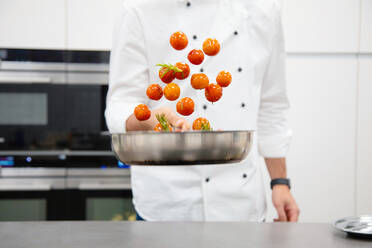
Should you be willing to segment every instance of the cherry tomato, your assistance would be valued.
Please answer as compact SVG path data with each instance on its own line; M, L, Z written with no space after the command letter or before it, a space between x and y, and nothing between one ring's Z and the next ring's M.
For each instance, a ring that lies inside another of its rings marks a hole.
M220 49L220 45L218 41L215 39L207 38L203 43L203 50L206 55L210 56L214 56L218 53Z
M181 72L177 72L175 73L175 77L180 80L186 79L189 76L190 72L190 68L188 64L179 62L175 64L175 68L176 67L181 70L183 71Z
M178 113L185 116L191 115L194 111L194 102L191 98L187 97L185 97L178 101L176 106L177 110Z
M180 94L180 87L175 83L170 83L164 87L164 94L165 98L169 100L169 101L173 101L179 98Z
M162 67L159 71L159 77L163 82L167 84L171 82L175 79L175 72L166 67Z
M192 128L194 130L211 130L210 123L206 118L204 118L200 117L200 118L195 119L193 123Z
M228 87L226 86L230 85L231 81L232 81L232 77L230 73L225 71L221 71L216 78L216 80L217 84L221 86L222 87Z
M187 37L183 32L179 31L174 33L173 33L170 38L170 43L173 48L177 50L181 50L187 47L188 43L188 41Z
M207 76L205 74L201 73L196 73L198 74L193 74L191 78L191 84L194 89L202 89L206 88L209 84L209 80Z
M220 85L216 84L209 84L205 89L205 96L207 100L211 102L215 102L219 100L222 96L222 87Z
M173 130L169 123L164 114L157 114L156 117L159 122L154 126L153 130L157 132L168 131L168 132L172 132Z
M159 84L151 84L147 89L146 93L149 98L153 100L157 100L161 99L163 95L163 91Z
M144 121L149 119L151 115L151 112L147 106L148 105L143 104L140 104L135 108L134 113L136 118L140 121Z
M188 59L190 62L191 63L195 65L198 65L202 63L204 59L204 55L203 51L194 49L190 51L188 55Z

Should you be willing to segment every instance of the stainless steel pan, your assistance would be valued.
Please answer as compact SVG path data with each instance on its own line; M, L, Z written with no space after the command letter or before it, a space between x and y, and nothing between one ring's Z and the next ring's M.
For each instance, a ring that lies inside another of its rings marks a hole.
M238 162L246 158L251 148L253 131L191 131L189 132L131 132L119 134L112 134L112 148L118 159L124 163L132 165L190 165L213 164L221 164Z

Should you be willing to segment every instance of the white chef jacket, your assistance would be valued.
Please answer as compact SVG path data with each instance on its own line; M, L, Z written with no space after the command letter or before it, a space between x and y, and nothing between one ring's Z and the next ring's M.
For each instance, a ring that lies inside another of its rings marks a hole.
M258 160L259 154L265 157L286 157L291 135L286 116L289 106L286 94L284 66L285 60L284 44L278 3L274 0L125 0L115 27L111 55L109 88L105 115L109 130L111 133L125 132L125 122L138 104L145 103L152 109L167 105L175 109L176 102L170 102L163 98L159 101L151 101L145 96L148 84L158 83L164 87L158 76L158 63L187 62L187 53L193 49L201 49L203 41L209 37L218 39L221 44L221 49L218 55L212 57L206 56L204 62L198 66L190 65L191 73L198 73L202 69L213 83L219 71L224 70L231 72L233 81L230 86L223 89L223 97L217 102L212 104L205 99L204 92L191 89L190 77L185 80L176 80L181 89L181 97L190 96L196 103L194 114L185 118L191 122L198 117L207 117L214 129L233 130L256 130L253 147L248 159L236 164L221 165L148 167L144 166L131 166L133 200L136 210L140 216L149 221L262 221L265 217L266 205L263 185ZM181 51L174 50L169 43L169 36L176 31L182 31L188 36L189 42L187 48Z

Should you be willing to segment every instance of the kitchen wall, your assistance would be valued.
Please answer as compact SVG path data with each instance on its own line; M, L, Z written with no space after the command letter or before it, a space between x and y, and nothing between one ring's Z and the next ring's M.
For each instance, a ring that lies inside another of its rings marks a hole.
M372 213L372 199L371 194L372 182L369 178L372 173L372 166L369 161L372 138L372 81L372 0L281 0L282 12L286 39L288 92L292 108L289 118L294 134L290 152L288 158L288 173L293 183L293 192L301 208L301 222L328 222L343 216ZM269 218L275 216L275 210L269 205ZM271 193L267 190L268 201ZM266 174L266 182L270 181Z
M287 63L288 92L292 107L289 117L294 134L288 161L288 172L293 184L293 192L301 208L301 222L328 222L343 216L372 213L372 198L370 194L372 183L369 179L372 174L372 167L369 163L369 155L372 139L372 52L372 0L281 0L282 10L288 56ZM111 43L111 32L115 14L122 0L0 0L0 47L96 50L109 50ZM276 215L273 206L269 204L269 219ZM270 203L270 191L267 187L267 196ZM270 179L265 174L267 185Z

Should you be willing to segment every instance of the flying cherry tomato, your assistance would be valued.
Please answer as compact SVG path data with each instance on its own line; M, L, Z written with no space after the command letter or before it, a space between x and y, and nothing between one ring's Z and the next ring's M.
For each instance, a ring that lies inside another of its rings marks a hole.
M187 47L188 43L188 39L185 33L179 31L174 33L173 33L170 38L170 43L173 48L177 50L181 50Z
M191 98L187 97L185 97L178 101L176 106L177 110L178 113L185 116L191 115L194 111L194 102Z
M221 86L222 87L228 87L226 86L230 85L231 81L232 81L232 77L230 73L225 71L221 71L216 78L216 80L217 84Z
M171 84L167 84L164 88L164 94L165 98L169 100L169 101L173 101L179 98L180 94L180 87L175 83L169 83Z
M205 118L200 117L200 118L195 119L193 123L192 128L194 130L205 130L207 131L212 130L210 124L210 122Z
M176 67L181 70L183 71L181 72L177 72L175 73L175 77L180 80L186 79L189 76L190 72L190 68L188 64L180 62L179 62L175 64L175 68Z
M188 55L188 59L190 62L191 63L195 65L198 65L202 63L204 59L204 55L203 51L195 49L194 49L190 51Z
M151 115L151 112L147 106L148 105L142 104L140 104L135 108L134 113L135 117L140 121L144 121L149 119Z
M196 73L198 74L193 74L191 78L191 84L194 89L202 89L206 88L209 84L209 80L207 76L205 74L201 73Z
M161 99L163 95L163 91L159 84L152 84L148 86L146 93L149 98L153 100L157 100Z
M159 71L159 77L163 82L167 84L172 82L175 78L175 71L165 66L163 66Z
M203 50L206 55L211 56L215 56L220 50L220 43L215 39L207 38L203 43Z
M220 85L216 84L209 84L205 89L205 96L207 100L211 102L215 102L219 100L222 96L222 87Z

